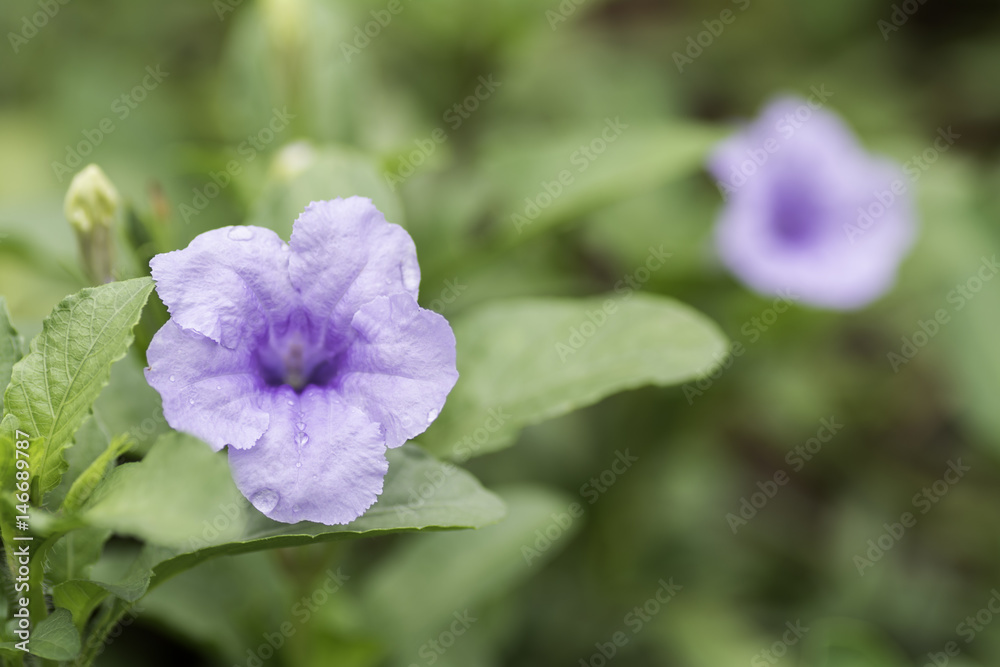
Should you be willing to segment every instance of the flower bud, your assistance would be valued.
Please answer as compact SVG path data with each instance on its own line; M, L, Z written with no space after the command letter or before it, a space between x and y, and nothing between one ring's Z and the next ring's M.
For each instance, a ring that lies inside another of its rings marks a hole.
M100 284L113 280L112 274L114 255L113 230L114 221L121 204L120 196L111 182L97 165L91 164L78 173L71 182L64 204L65 215L76 233L85 271L93 283Z

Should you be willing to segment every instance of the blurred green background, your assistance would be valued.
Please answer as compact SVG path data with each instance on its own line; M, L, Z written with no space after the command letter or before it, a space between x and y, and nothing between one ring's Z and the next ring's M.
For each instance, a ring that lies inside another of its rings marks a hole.
M1000 665L1000 556L1000 346L1000 282L968 283L997 251L1000 207L1000 8L974 0L893 3L804 1L500 0L209 0L160 3L113 0L5 0L0 11L0 288L22 333L33 336L53 305L85 284L61 205L71 175L91 161L100 164L134 209L120 224L120 278L140 275L150 254L181 247L203 230L244 222L268 225L287 236L294 217L309 200L364 194L415 237L423 271L421 303L448 316L504 295L599 295L645 264L652 246L673 254L640 289L681 299L708 314L745 350L714 379L674 389L638 389L524 432L514 447L464 464L511 506L507 521L481 531L382 538L213 561L169 582L140 603L142 611L97 661L103 665L485 666L806 666ZM844 116L870 149L904 163L925 152L943 127L961 135L916 180L921 236L892 293L859 313L831 313L797 307L772 319L771 304L732 280L714 256L710 235L722 198L700 167L710 147L777 93L807 94L814 85L833 92L827 106ZM514 220L610 121L628 126L567 190L518 233ZM156 397L129 362L115 373L148 403L117 409L116 426L128 432L155 414ZM915 340L926 344L895 372L887 356ZM951 317L932 337L918 334L941 308ZM316 596L337 570L347 577L334 595ZM843 425L827 443L813 442L824 421ZM982 287L957 306L957 286ZM901 531L894 524L908 511L916 524ZM49 9L35 31L24 22Z

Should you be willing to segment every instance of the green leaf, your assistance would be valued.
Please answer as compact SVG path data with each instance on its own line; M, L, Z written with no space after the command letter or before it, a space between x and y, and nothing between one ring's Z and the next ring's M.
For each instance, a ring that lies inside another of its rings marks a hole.
M29 354L14 366L11 382L6 391L5 404L7 411L18 417L21 429L30 436L30 453L33 471L32 487L34 499L41 500L46 492L56 487L66 466L63 452L108 380L112 363L124 356L133 339L132 330L153 287L152 279L141 278L86 289L62 301L44 322L42 333L32 341Z
M0 296L0 394L9 385L13 365L22 358L22 341L11 323L5 299ZM0 415L3 415L4 401L0 395Z
M382 635L400 656L415 655L427 638L436 636L453 620L453 615L468 611L477 619L488 603L507 594L565 547L584 520L568 514L572 499L541 488L517 486L500 492L509 513L501 524L476 531L416 536L404 543L368 577L362 594L371 617L378 620L373 630ZM555 540L549 540L541 551L537 550L538 532L553 531L552 525L560 534Z
M142 461L119 466L93 494L81 513L82 518L91 525L138 538L157 545L180 548L191 542L191 537L202 532L203 524L210 524L222 508L242 502L242 497L232 482L225 455L213 452L201 441L181 433L172 433L160 438ZM237 537L239 527L231 524L223 537Z
M61 507L64 512L71 513L81 508L115 463L117 458L128 451L133 441L128 435L120 435L111 441L102 454L95 459L73 483L63 502Z
M66 469L58 486L46 495L44 502L47 507L60 507L73 484L96 459L107 449L110 442L108 431L94 412L84 422L74 435L72 444L64 452L64 458L66 462Z
M83 628L96 607L107 597L108 592L96 583L83 580L71 580L55 585L52 590L53 601L56 606L70 611L74 625L79 629Z
M661 386L673 385L706 374L725 356L726 339L713 322L689 307L668 298L632 293L623 297L578 299L521 299L489 304L453 321L458 347L458 367L460 378L438 420L420 440L433 453L462 460L508 446L522 427L550 419L592 404L611 394L651 384Z
M555 225L577 218L607 205L700 170L710 149L720 138L719 130L692 124L639 125L630 123L627 118L610 118L603 122L552 138L546 135L528 136L512 140L508 135L487 148L485 172L497 189L495 205L501 216L498 222L501 236L521 240L544 232Z
M262 194L258 200L247 223L270 228L286 239L290 237L293 223L309 203L354 195L371 198L374 204L391 223L403 225L403 209L397 197L389 188L376 163L362 154L329 148L317 153L304 168L292 174L278 173L266 184Z
M69 532L54 543L46 557L46 580L56 583L77 579L89 579L91 567L101 556L104 544L110 536L110 531L101 528L83 527Z
M63 661L73 659L80 653L81 647L80 635L73 623L71 612L65 609L57 608L51 615L36 626L29 642L30 653L34 655L45 659Z
M275 522L263 516L238 495L227 470L213 473L216 478L199 477L196 482L189 477L205 462L199 462L175 442L168 448L154 447L150 456L159 450L171 454L155 460L157 468L171 470L176 477L165 477L170 483L169 492L159 488L143 487L142 492L157 499L149 502L159 505L157 524L163 522L163 506L176 502L179 495L199 495L199 485L229 489L238 496L227 502L202 500L189 523L188 548L160 551L154 572L159 582L212 557L303 545L332 540L371 536L401 531L438 530L481 527L499 521L505 514L504 505L496 496L484 489L474 477L453 465L438 461L414 446L408 445L388 452L389 468L381 497L364 515L348 525L330 526L308 522L289 524ZM150 514L135 512L134 521L150 523ZM189 479L179 493L176 479ZM96 502L92 511L97 511L101 503ZM105 520L105 525L112 527L114 522ZM236 538L231 535L234 530L240 532ZM211 515L203 519L206 509Z

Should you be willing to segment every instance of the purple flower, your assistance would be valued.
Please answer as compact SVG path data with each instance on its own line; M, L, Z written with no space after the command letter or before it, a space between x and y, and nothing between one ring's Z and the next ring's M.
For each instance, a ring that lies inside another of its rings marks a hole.
M898 266L912 245L914 234L912 206L901 170L896 165L866 153L849 130L837 116L820 108L819 103L787 98L772 102L755 122L720 145L710 158L709 168L727 199L716 229L716 243L723 262L752 289L771 295L789 292L806 303L834 309L854 309L873 301L893 286Z
M156 288L172 317L153 339L148 351L147 381L161 394L165 418L171 427L199 437L217 451L226 446L235 483L256 508L274 520L291 523L306 519L331 525L350 522L369 508L380 494L388 465L384 452L423 432L435 420L457 378L454 334L444 317L416 305L420 273L413 241L401 227L388 223L368 199L354 197L310 204L296 220L289 245L268 229L250 226L227 227L201 234L185 249L156 256L150 263Z

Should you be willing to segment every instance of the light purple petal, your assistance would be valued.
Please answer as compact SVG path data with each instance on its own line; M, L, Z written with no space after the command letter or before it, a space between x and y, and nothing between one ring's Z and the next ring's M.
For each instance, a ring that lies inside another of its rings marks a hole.
M198 235L187 248L153 257L150 264L158 295L166 305L174 322L184 328L198 332L232 350L249 335L260 334L270 324L281 326L299 303L299 296L292 286L288 271L289 252L286 244L271 230L250 226L238 226L218 229Z
M289 265L292 284L301 292L303 302L320 321L331 324L336 331L346 330L358 309L378 296L406 293L416 299L421 278L414 245L407 232L397 225L388 223L368 198L351 197L347 199L311 203L295 222L290 243L292 254Z
M447 396L457 380L455 337L447 321L440 314L420 308L408 294L398 294L390 297L380 297L360 308L352 320L352 327L359 334L340 362L335 386L348 402L358 407L383 426L388 447L396 447L424 431L434 420L444 405Z
M149 366L145 372L146 379L162 398L165 419L172 428L189 433L205 441L216 451L228 446L241 449L251 447L268 428L269 420L268 413L260 408L261 384L255 372L250 351L246 348L230 350L197 333L184 330L172 321L168 321L154 337L147 351Z
M248 450L229 449L229 459L234 479L239 489L259 511L274 520L289 523L312 521L330 525L345 524L360 516L373 504L382 491L383 479L388 469L385 443L378 426L360 411L346 404L333 390L310 386L300 396L286 386L268 393L268 409L271 415L271 426L254 447Z
M716 242L722 260L742 281L763 294L790 294L804 302L827 308L850 309L861 307L881 296L893 286L899 265L912 245L914 234L911 185L898 166L867 154L838 117L823 109L817 109L800 100L783 99L769 105L755 122L718 146L709 162L709 169L725 188L729 196L716 227ZM859 216L881 197L892 203L864 230L858 230Z

